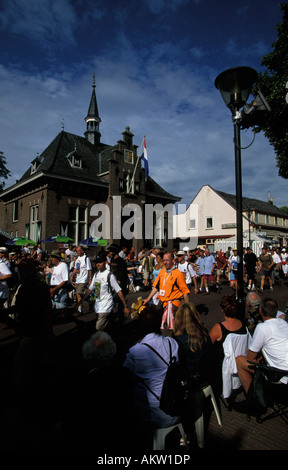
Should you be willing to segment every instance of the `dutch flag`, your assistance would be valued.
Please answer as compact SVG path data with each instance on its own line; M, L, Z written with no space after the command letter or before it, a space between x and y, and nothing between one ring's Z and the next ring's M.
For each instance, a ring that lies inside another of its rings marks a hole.
M148 159L147 152L146 141L144 136L144 151L141 157L142 161L143 161L145 170L145 178L148 178L149 172Z

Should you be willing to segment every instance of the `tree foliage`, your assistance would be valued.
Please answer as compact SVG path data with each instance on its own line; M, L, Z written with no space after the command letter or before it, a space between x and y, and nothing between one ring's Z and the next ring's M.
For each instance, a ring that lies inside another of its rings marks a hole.
M281 212L283 212L288 215L288 207L287 206L283 206L279 208L283 211Z
M264 132L270 143L274 148L276 155L277 166L279 169L279 176L288 179L288 79L288 3L281 3L281 8L283 11L283 21L277 26L278 36L277 40L272 44L273 50L262 58L261 65L267 68L264 73L260 73L256 84L253 91L257 94L257 89L262 91L271 108L271 110L264 124L260 125L258 129Z
M6 167L6 163L7 163L3 152L0 151L0 187L0 192L3 191L5 184L5 182L1 180L6 179L10 176L10 172Z

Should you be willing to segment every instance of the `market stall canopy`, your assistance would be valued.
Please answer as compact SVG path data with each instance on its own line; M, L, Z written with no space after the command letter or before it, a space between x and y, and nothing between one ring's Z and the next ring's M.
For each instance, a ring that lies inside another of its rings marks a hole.
M36 245L36 243L35 241L25 237L17 237L10 240L9 240L5 243L8 245L21 246Z
M66 243L75 241L71 238L67 236L63 236L57 235L56 236L52 236L45 239L40 242L45 243L50 243L54 242L59 243Z
M106 246L108 243L108 241L102 238L94 238L90 237L80 242L80 245L91 246Z

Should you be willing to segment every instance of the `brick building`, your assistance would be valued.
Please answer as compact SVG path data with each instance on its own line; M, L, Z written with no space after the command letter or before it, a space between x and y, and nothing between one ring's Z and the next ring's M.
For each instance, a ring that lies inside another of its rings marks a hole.
M145 179L145 173L137 154L137 147L133 142L133 135L128 126L122 133L122 138L114 145L101 143L100 123L94 81L92 94L86 118L86 130L83 137L62 130L41 154L36 157L22 177L13 185L4 190L0 196L0 228L13 236L26 236L37 242L57 234L70 236L77 245L88 236L100 236L129 247L133 245L137 252L143 246L159 245L165 248L173 248L173 240L168 238L168 213L164 211L161 220L154 214L145 225L145 208L151 204L172 205L181 199L168 193L149 176ZM126 221L126 233L123 229ZM105 211L107 218L102 218ZM137 212L132 211L137 206Z

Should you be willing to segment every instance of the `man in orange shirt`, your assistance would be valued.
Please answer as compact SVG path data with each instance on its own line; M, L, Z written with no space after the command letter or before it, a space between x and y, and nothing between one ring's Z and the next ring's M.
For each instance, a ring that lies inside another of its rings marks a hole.
M148 303L157 292L163 308L164 310L162 320L161 329L165 329L165 327L169 330L173 330L174 326L174 314L181 302L182 296L187 304L189 301L189 295L190 291L187 286L184 274L178 270L174 264L173 252L166 252L163 257L163 263L164 267L161 269L155 281L154 281L152 290L149 296L143 300L143 304Z

